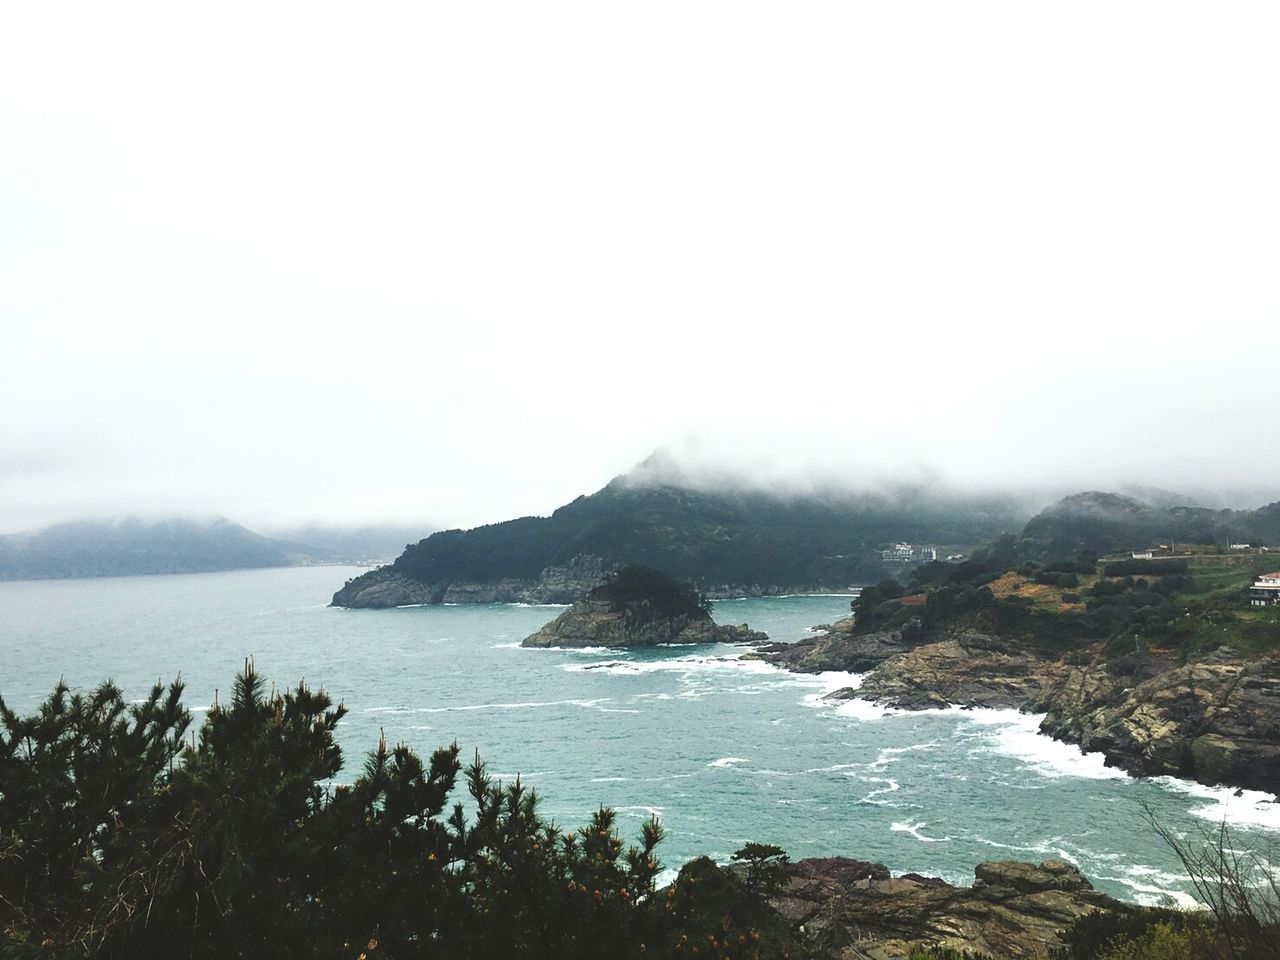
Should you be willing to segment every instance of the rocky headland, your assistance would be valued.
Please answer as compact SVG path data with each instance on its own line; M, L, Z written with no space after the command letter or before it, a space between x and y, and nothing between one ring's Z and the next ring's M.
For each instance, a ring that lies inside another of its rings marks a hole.
M749 655L797 672L848 671L865 674L860 685L832 692L831 699L866 699L902 709L926 709L947 706L1013 708L1045 715L1040 728L1044 734L1105 754L1108 763L1136 775L1167 775L1280 794L1280 653L1246 659L1228 646L1181 666L1171 658L1148 654L1105 659L1100 646L1057 657L1044 655L1008 640L975 631L957 630L940 637L931 635L912 622L898 630L856 635L850 619L831 626L823 635L793 644L771 644Z
M558 604L573 603L601 584L616 567L597 556L579 554L563 565L546 566L536 577L472 580L453 578L425 582L400 572L394 564L376 568L350 580L333 595L331 606L358 609L379 609L428 604L457 603L505 603Z
M681 644L765 642L767 636L746 626L719 625L713 621L704 597L696 591L656 571L629 566L612 575L565 611L522 642L524 647L624 647Z

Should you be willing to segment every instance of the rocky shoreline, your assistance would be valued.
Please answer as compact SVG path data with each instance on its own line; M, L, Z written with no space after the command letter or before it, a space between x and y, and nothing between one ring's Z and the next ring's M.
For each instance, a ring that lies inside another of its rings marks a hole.
M545 567L537 577L482 581L448 580L426 583L404 575L393 564L372 569L350 580L334 594L330 606L357 609L384 609L414 605L489 603L570 604L582 598L618 567L599 557L585 554L576 556L565 564ZM847 591L848 587L812 583L804 584L719 583L706 585L702 591L707 598L713 600L819 593L836 593Z
M1075 921L1093 912L1131 911L1135 908L1096 890L1075 866L1060 860L1048 860L1038 865L1009 860L978 864L973 885L959 888L940 879L911 874L892 877L885 865L842 857L804 859L787 865L771 906L788 922L798 927L823 955L858 960L887 960L909 956L913 947L941 947L993 957L1014 958L1045 956L1063 945L1062 936Z
M902 709L926 709L947 706L1012 708L1045 715L1040 732L1106 756L1106 762L1138 776L1171 775L1204 783L1280 793L1280 653L1249 659L1226 646L1184 666L1157 654L1104 659L1100 647L1054 659L996 637L966 630L935 637L913 623L899 631L857 635L851 617L828 627L822 635L792 644L769 644L748 655L797 672L847 671L866 674L860 686L832 692L830 699L866 699Z

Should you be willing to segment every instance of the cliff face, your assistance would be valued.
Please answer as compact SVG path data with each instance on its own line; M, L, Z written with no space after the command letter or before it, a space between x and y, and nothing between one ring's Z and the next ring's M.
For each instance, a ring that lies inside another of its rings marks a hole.
M1058 739L1080 744L1084 750L1105 752L1109 761L1135 774L1189 777L1208 784L1221 783L1280 794L1280 653L1247 661L1225 646L1203 659L1159 674L1135 684L1121 679L1107 684L1097 668L1078 667L1066 673L1040 697L1028 702L1029 709L1048 712L1040 730Z
M587 599L579 602L523 641L524 647L585 647L589 646L620 647L727 642L759 642L767 639L765 634L751 630L746 626L724 626L715 624L709 615L659 615L648 610L642 605L630 605L620 608L606 601Z

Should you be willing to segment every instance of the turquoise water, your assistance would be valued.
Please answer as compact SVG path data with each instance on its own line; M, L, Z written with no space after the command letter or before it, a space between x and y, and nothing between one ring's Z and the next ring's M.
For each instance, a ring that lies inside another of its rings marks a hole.
M1250 841L1280 840L1280 804L1171 780L1134 780L1035 732L1037 720L1008 711L892 712L862 702L822 703L822 693L857 681L851 676L798 677L740 657L737 647L663 648L638 652L523 650L517 643L558 612L548 607L458 606L359 612L329 609L327 599L355 569L326 567L161 577L0 584L0 693L13 708L29 712L61 677L81 688L111 677L132 697L182 673L190 708L209 704L217 687L224 696L247 655L275 682L292 686L302 677L344 701L350 712L338 729L352 768L380 734L425 752L456 739L467 757L477 748L495 773L522 776L542 794L544 811L563 824L580 824L601 803L615 807L629 836L653 813L667 828L661 859L670 868L701 852L724 860L747 839L779 843L794 857L841 854L883 862L896 872L915 871L967 883L982 860L1064 858L1075 862L1101 887L1120 897L1148 902L1186 895L1172 857L1140 822L1140 802L1147 801L1174 830L1190 831L1226 818ZM748 622L779 640L793 640L848 611L848 597L808 597L724 601L714 605L717 621Z

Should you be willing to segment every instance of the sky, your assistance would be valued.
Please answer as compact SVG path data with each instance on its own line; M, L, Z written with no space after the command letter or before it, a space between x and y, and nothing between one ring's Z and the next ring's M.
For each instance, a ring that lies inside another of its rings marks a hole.
M924 479L960 487L1075 489L1136 482L1176 489L1280 487L1280 284L1280 7L1273 3L779 2L284 4L7 4L0 8L0 531L109 514L224 515L260 528L308 520L468 525L547 511L625 471L658 448L766 486L829 478L852 485Z

